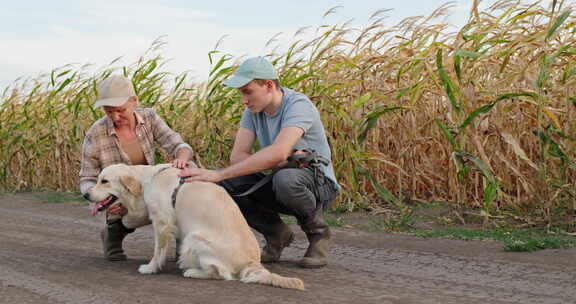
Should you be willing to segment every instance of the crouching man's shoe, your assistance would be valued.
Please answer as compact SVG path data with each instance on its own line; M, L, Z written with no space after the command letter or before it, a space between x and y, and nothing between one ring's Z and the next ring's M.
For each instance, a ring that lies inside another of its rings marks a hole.
M292 230L284 222L279 224L275 225L274 229L264 236L266 240L266 244L262 251L261 256L261 263L274 263L279 261L283 249L287 247L291 244L294 239L294 234Z
M306 234L310 244L304 256L300 262L300 266L304 268L318 268L326 266L328 261L328 253L330 244L331 234L329 229L326 229L323 233L311 234L308 233Z

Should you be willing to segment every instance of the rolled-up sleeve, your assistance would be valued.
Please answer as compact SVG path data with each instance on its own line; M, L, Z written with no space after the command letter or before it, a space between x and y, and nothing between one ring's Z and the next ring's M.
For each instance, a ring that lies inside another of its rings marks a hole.
M91 188L96 184L98 176L101 170L99 162L94 151L95 146L90 135L87 135L84 139L82 147L81 163L80 176L80 190L83 195Z

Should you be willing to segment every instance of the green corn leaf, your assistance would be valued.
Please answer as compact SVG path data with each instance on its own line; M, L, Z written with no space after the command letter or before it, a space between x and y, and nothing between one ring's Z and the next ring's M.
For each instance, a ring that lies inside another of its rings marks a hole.
M407 94L412 92L417 89L423 84L426 82L423 79L415 84L407 88L400 89L399 93L393 98L398 99L399 99L406 95Z
M57 93L63 90L72 80L73 79L69 78L65 80L58 88L55 92Z
M484 201L487 207L491 206L492 203L496 197L499 189L497 184L491 183L489 182L486 186L484 190Z
M405 107L389 107L385 106L379 108L372 112L367 115L364 121L361 126L362 131L358 138L359 142L362 143L366 138L369 131L374 127L375 127L378 120L380 116L386 113L401 109L405 109Z
M215 73L219 71L223 64L225 64L231 57L226 55L221 57L220 57L217 63L212 68L209 73L209 75L211 78L214 74ZM212 65L212 60L210 60L210 61Z
M186 78L186 74L183 75L179 77L176 77L175 80L176 83L173 89L174 92L180 91L178 90L183 87L181 86L183 85Z
M353 108L356 108L364 106L372 97L372 94L369 92L359 97L355 100L354 101L352 105Z
M443 67L442 50L440 48L437 52L436 60L439 76L447 94L450 101L454 109L458 112L460 112L460 104L455 95L455 87L449 76Z
M459 127L460 130L462 130L472 123L473 121L478 115L489 112L497 103L503 100L515 98L524 96L531 97L535 99L537 98L537 94L528 92L522 93L509 93L501 95L491 102L474 110L465 120Z
M400 203L400 200L387 189L378 183L374 177L364 168L360 166L358 166L357 168L356 166L356 171L361 174L368 178L371 184L377 192L380 198L389 203L396 204Z
M467 152L460 151L455 154L464 159L471 161L480 171L485 178L486 178L487 184L484 190L485 195L484 200L488 207L493 201L497 194L499 187L498 183L493 173L485 163L479 158Z
M288 87L292 87L306 79L310 78L314 76L314 74L308 73L307 73L293 79L290 79L290 81L286 82L284 86Z
M470 172L470 166L468 166L466 162L464 162L462 158L458 158L457 156L459 166L460 166L458 171L457 174L458 179L460 183L464 183Z
M58 78L67 74L73 70L66 70L62 72L57 75L57 79Z
M456 56L471 58L478 58L482 56L482 54L481 53L465 50L461 49L457 51Z
M568 80L573 76L576 75L576 68L571 68L567 67L563 73L562 75L561 82L564 86Z
M55 74L55 70L53 70L52 72L51 70L50 77L51 86L54 87L55 85L55 78L56 78L54 74Z
M564 162L568 161L568 158L564 152L563 152L558 143L553 140L550 140L550 143L549 154L554 157L559 158Z
M518 20L534 15L538 14L538 12L536 11L530 11L528 12L524 12L519 14L512 18L507 21L507 23L513 24L514 23Z
M456 139L455 137L459 134L453 134L453 132L448 129L440 120L436 119L435 118L435 123L439 126L441 130L444 135L448 140L453 148L456 149L457 147L456 143Z
M572 11L570 10L569 10L558 16L558 17L554 23L552 25L548 31L545 39L546 41L555 34L558 29L566 20L570 15Z
M560 146L556 141L554 141L551 135L551 130L550 132L551 127L550 126L542 130L535 131L535 134L539 137L541 146L543 152L553 157L559 158L563 165L569 162L569 159Z
M461 80L461 57L460 55L456 55L454 61L454 69L457 77L460 82Z

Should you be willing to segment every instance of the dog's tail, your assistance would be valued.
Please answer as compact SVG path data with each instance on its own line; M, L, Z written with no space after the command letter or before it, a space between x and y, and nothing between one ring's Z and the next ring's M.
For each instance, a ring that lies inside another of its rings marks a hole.
M260 264L258 263L246 266L240 273L240 281L244 283L257 283L261 284L270 285L277 287L300 290L305 290L304 284L301 279L297 278L284 277L270 272Z

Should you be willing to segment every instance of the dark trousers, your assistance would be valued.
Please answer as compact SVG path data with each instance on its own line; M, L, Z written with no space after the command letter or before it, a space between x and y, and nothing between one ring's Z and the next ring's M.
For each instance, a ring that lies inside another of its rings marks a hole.
M288 168L277 171L271 181L249 195L242 197L234 196L246 191L267 175L263 173L258 173L225 180L219 183L232 195L251 227L264 234L265 226L274 225L282 221L277 213L295 216L300 224L304 223L313 218L320 211L328 207L334 200L338 193L338 189L334 183L323 175L320 170L312 167L302 168Z

